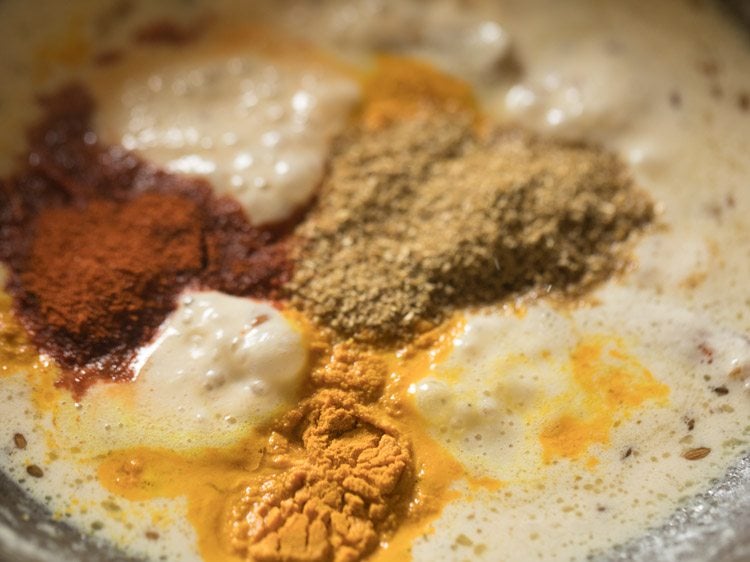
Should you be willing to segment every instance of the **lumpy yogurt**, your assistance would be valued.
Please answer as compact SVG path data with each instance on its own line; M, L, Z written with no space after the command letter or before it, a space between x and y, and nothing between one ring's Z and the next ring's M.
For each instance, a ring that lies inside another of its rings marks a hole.
M182 295L178 309L165 321L155 342L143 350L135 383L136 391L135 400L139 408L155 417L171 417L183 426L192 424L208 433L221 430L223 426L240 422L262 422L295 397L307 360L306 345L300 332L276 309L267 303L213 292L198 292Z
M215 53L216 44L209 41L204 54L198 45L196 57L186 60L179 51L164 55L153 65L138 63L113 92L111 83L100 84L100 109L97 125L106 139L116 142L173 172L205 177L218 194L230 195L240 203L253 223L259 225L284 221L310 201L322 176L331 137L342 129L360 95L356 82L343 73L320 62L297 57L250 50L228 56L223 52Z

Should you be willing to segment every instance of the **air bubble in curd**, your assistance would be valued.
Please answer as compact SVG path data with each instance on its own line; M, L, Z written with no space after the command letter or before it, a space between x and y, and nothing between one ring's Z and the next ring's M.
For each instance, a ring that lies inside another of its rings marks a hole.
M74 422L77 434L84 434L85 450L113 449L137 445L182 448L225 445L241 439L249 430L273 417L294 401L307 364L308 352L304 337L293 323L267 302L231 296L217 292L192 292L182 296L177 309L165 320L155 341L140 353L135 363L136 379L132 384L98 385L91 389L72 419L60 412L60 426Z
M210 427L239 422L262 422L293 398L307 359L302 336L279 311L267 303L213 292L198 292L183 296L178 309L165 322L157 340L145 350L137 381L139 401L162 411L167 411L187 424L205 424Z
M359 96L358 84L341 73L318 63L274 58L270 56L245 52L238 56L211 55L202 59L198 53L189 63L179 53L152 71L140 68L112 93L101 95L98 125L105 137L176 173L206 177L219 195L230 195L240 203L254 224L269 224L284 221L309 201L322 176L331 137L342 129Z
M525 418L547 394L562 393L566 387L566 378L560 375L559 364L564 361L567 349L575 344L575 339L565 318L546 306L532 307L523 318L495 313L469 315L463 328L453 339L453 350L444 363L439 363L427 375L410 386L409 391L434 433L450 450L455 452L470 471L476 475L506 479L528 460L522 446L527 431Z

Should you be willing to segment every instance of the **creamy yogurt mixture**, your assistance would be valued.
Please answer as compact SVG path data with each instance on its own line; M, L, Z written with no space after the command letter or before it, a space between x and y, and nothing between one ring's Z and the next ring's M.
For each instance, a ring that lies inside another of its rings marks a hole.
M106 451L135 444L180 449L201 446L215 446L233 442L250 428L268 420L283 407L294 403L307 360L306 342L295 325L268 303L235 297L216 292L188 292L181 297L179 307L164 323L154 342L142 350L136 361L137 384L130 385L126 391L117 385L101 385L92 389L79 405L74 417L58 414L57 423L64 433L75 435L81 426L95 428L105 426L120 428L103 434L94 430L85 434L80 440L87 450Z
M144 69L141 64L134 73L130 73L121 91L104 93L99 123L104 136L175 172L204 176L211 180L218 192L230 194L241 203L255 225L282 221L309 202L322 176L329 137L341 129L357 98L357 86L345 77L309 65L293 64L253 54L227 58L226 53L220 53L202 63L187 59L178 51L172 51L172 59Z
M705 489L747 446L750 412L746 381L750 375L750 258L750 164L750 110L750 50L746 36L710 4L681 2L511 1L438 2L330 1L314 8L304 2L259 2L243 7L228 1L139 3L119 19L113 6L83 1L68 5L51 2L30 12L22 3L2 3L0 110L5 121L0 136L0 169L12 170L24 129L36 116L34 92L74 75L89 81L101 105L96 121L101 134L176 172L206 176L217 191L235 196L256 223L283 221L309 201L322 174L330 138L343 127L360 94L354 76L376 52L393 52L421 58L472 83L485 110L499 121L516 121L546 134L598 142L619 153L660 207L659 227L638 242L633 270L605 285L583 305L574 308L540 300L468 312L451 332L448 356L438 353L421 373L394 371L393 377L409 379L408 391L431 433L474 477L500 480L499 488L479 493L458 482L463 498L451 503L412 546L414 560L569 560L603 552L661 522L685 499ZM196 560L195 534L185 518L182 498L132 502L113 497L96 480L96 456L125 446L154 445L177 449L198 444L228 444L294 400L305 366L308 346L295 320L267 304L214 293L188 293L140 359L138 379L126 388L96 386L79 405L61 392L52 411L41 410L23 372L0 379L0 466L59 516L137 554ZM240 36L207 33L193 45L140 47L116 70L86 65L91 53L124 45L132 28L166 14L180 22L202 21L209 12L214 23L248 21ZM272 43L308 41L321 51L299 47L297 56L268 43ZM45 464L45 479L29 479L23 470L28 463ZM29 447L16 451L12 438L18 431L27 436ZM159 542L144 539L144 529L159 530Z

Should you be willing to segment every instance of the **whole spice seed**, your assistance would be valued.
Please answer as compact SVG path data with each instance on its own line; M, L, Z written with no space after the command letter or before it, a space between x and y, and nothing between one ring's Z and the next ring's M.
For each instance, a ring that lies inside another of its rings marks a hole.
M704 458L710 454L711 449L707 447L699 447L697 448L689 449L682 454L683 458L690 461L699 460Z
M17 433L15 433L13 439L15 445L17 449L25 449L27 446L27 441L23 434Z
M332 327L344 335L370 340L402 340L422 324L437 322L451 309L494 302L518 292L536 289L569 292L586 288L608 277L624 263L619 246L654 217L651 200L633 186L620 162L612 155L594 147L542 140L518 129L496 130L481 138L473 130L470 117L439 115L397 122L376 131L355 129L338 141L316 210L298 231L303 240L294 277L288 287L294 303L320 323Z
M41 478L45 475L44 474L43 470L38 466L34 464L30 465L29 464L26 468L27 473L31 476L35 478Z

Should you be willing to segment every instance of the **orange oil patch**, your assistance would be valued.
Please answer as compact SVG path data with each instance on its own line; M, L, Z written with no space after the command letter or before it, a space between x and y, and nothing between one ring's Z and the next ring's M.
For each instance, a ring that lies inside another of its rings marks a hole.
M495 492L505 487L507 482L494 478L485 476L481 476L479 477L472 477L468 478L468 483L472 492Z
M385 392L389 405L393 409L398 427L412 442L418 476L417 492L409 513L393 537L385 540L369 560L380 562L391 562L411 559L411 550L414 539L434 533L432 525L449 503L467 497L453 486L459 482L464 482L468 487L468 494L495 492L504 486L503 482L493 478L472 476L458 460L429 433L427 422L418 409L409 391L409 386L426 376L446 359L452 351L454 338L463 330L465 323L463 317L457 316L445 324L420 336L410 345L395 353L383 355L391 373Z
M242 559L229 550L229 522L231 518L228 512L233 503L232 499L239 497L248 475L258 468L266 439L259 435L253 435L234 447L217 449L207 448L189 452L177 453L166 449L142 447L118 451L102 457L98 470L99 481L111 493L131 501L142 501L159 497L172 498L183 496L187 499L187 517L194 527L198 538L198 550L206 562L228 562Z
M550 463L561 458L576 460L584 456L592 445L609 445L611 430L621 421L630 417L634 411L648 401L665 405L669 392L669 387L655 379L651 372L626 351L624 343L618 338L595 335L586 337L571 351L569 369L572 375L573 384L571 390L554 399L548 409L563 412L543 426L539 438L542 448L543 462ZM590 456L586 463L587 468L594 469L599 460Z
M588 457L585 463L586 468L590 470L594 470L600 463L600 459L594 456L589 456L591 457Z

